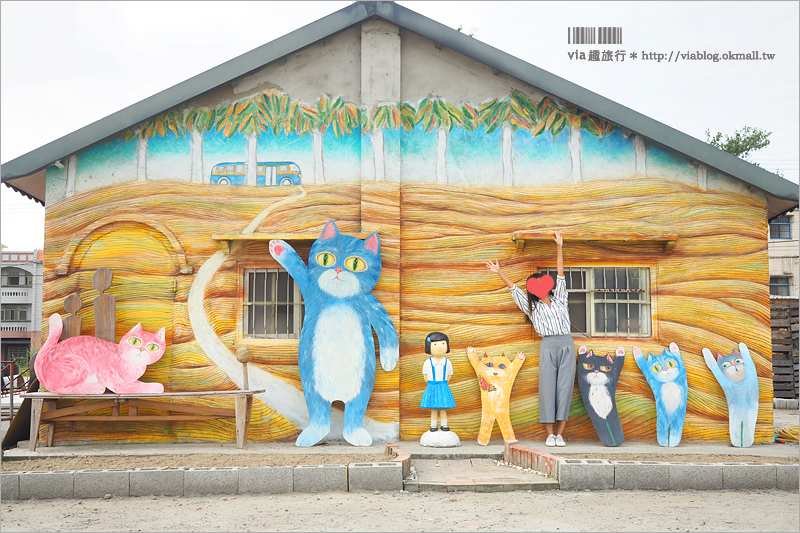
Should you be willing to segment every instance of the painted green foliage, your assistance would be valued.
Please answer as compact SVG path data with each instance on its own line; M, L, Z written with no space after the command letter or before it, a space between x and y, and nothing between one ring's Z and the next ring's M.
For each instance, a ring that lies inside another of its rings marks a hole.
M486 133L491 133L507 124L515 131L520 128L529 131L534 138L548 130L554 138L568 127L581 128L593 135L601 137L614 131L615 125L574 106L561 106L547 96L537 102L521 92L480 104L463 103L459 106L437 97L425 97L416 108L408 103L390 103L380 104L368 112L355 104L347 102L340 97L333 99L324 95L314 104L293 100L288 95L272 90L268 90L241 101L211 109L202 107L184 111L171 110L146 121L137 129L125 131L112 139L129 141L138 135L142 139L168 135L183 136L189 131L216 131L229 138L238 133L248 136L271 130L274 136L295 134L302 136L313 132L324 133L330 128L337 137L350 134L358 128L365 134L381 129L412 131L418 124L427 132L437 129L463 128L471 132L484 125Z

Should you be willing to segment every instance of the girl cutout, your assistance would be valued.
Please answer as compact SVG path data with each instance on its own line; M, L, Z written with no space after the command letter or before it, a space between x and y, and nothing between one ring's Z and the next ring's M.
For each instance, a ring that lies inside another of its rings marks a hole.
M425 346L425 353L431 355L423 365L422 373L426 376L427 386L422 397L420 408L431 409L431 423L430 432L438 431L437 414L440 422L442 431L450 431L447 422L446 409L456 408L455 400L449 387L448 382L453 373L452 364L444 355L450 352L449 339L445 334L438 332L432 332L426 337Z

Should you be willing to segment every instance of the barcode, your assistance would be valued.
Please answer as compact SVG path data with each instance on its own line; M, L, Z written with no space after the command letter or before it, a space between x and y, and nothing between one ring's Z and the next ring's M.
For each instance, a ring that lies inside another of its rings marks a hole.
M568 44L622 44L622 27L568 27Z

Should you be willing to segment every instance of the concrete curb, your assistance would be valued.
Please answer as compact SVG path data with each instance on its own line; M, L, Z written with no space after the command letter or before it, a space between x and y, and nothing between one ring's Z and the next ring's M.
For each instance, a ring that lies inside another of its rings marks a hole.
M773 408L775 409L798 410L800 407L800 400L796 399L789 399L773 398Z
M137 496L183 496L237 494L270 494L298 492L359 491L403 491L402 461L379 463L355 463L348 465L325 465L266 467L186 468L143 468L127 470L35 471L0 473L0 494L3 501L33 499L76 498L102 498L109 494L114 497Z
M558 467L560 488L567 490L604 490L611 489L634 490L720 490L727 489L742 490L773 489L789 491L797 491L800 480L800 464L740 463L681 463L634 461L612 461L600 459L558 459Z

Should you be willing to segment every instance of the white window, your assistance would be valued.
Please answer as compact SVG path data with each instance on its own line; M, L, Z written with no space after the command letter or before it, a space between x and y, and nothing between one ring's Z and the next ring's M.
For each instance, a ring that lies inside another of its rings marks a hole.
M581 334L591 337L624 337L638 338L651 336L651 325L652 321L649 288L649 269L636 267L565 267L564 271L569 298L569 309L572 333ZM557 272L556 268L547 268L542 270L555 279Z
M791 231L791 226L792 216L778 216L770 224L770 239L782 239L784 240L792 238Z
M0 283L3 286L23 286L28 287L32 286L32 274L22 269L10 267L2 269L0 279Z
M789 277L775 276L770 276L770 296L791 296L791 280Z
M244 269L244 297L242 321L244 339L290 338L299 338L304 314L304 305L299 288L285 269Z
M0 318L4 321L8 321L25 322L29 321L30 308L30 304L3 304L0 308Z

